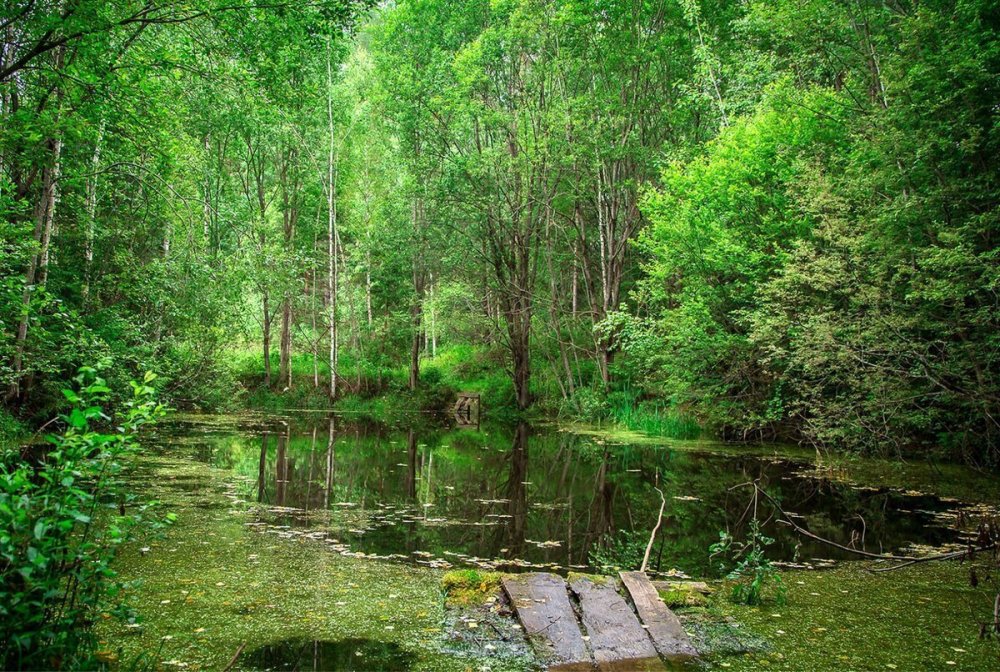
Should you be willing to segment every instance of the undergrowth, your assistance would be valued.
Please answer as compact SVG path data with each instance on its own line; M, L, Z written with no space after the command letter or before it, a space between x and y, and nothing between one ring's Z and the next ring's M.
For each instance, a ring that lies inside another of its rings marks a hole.
M172 521L170 513L161 519L155 512L156 503L137 500L126 486L128 458L139 450L138 435L142 427L158 420L167 410L155 400L154 375L148 372L141 383L131 382L132 394L113 419L104 412L112 391L93 368L83 368L75 379L77 388L62 390L71 410L60 417L65 428L61 433L48 436L48 448L24 454L19 450L7 450L0 462L0 659L5 670L93 668L97 642L91 627L100 614L134 621L135 616L122 601L123 587L111 565L119 546L145 529L156 528Z

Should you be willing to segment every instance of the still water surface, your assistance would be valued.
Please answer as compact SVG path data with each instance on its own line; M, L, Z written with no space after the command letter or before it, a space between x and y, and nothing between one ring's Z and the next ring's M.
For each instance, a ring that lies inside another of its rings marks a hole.
M260 505L251 527L284 537L311 536L334 552L373 555L432 566L474 566L512 571L539 567L562 572L638 566L661 503L658 486L666 498L664 521L650 562L653 570L703 576L716 570L707 550L725 528L741 534L751 514L750 489L733 487L756 479L810 530L835 542L877 552L902 551L913 545L938 546L961 541L954 524L960 503L914 492L865 488L818 478L807 461L745 454L698 443L663 446L615 444L549 427L484 427L482 431L430 429L403 431L346 419L304 415L275 417L178 417L158 430L157 449L231 471L238 480L240 497ZM777 540L768 555L780 560L813 564L849 557L844 551L802 540L786 526L769 521L764 529ZM762 504L758 513L765 519L770 513Z

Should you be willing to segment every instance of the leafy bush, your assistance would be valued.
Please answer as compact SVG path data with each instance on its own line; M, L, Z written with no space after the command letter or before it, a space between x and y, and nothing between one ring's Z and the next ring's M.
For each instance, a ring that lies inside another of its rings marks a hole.
M563 402L560 410L560 414L588 421L598 421L605 417L607 410L606 401L603 392L590 388L582 388L575 391L571 397Z
M26 460L19 450L6 453L0 466L0 661L5 669L50 669L86 666L94 644L90 626L99 610L129 616L122 605L114 604L122 589L110 565L118 546L141 529L161 525L173 519L169 513L161 522L151 516L155 503L138 503L124 490L125 458L137 450L139 429L164 415L167 409L154 399L153 373L147 373L142 383L131 382L132 395L113 420L102 410L112 391L93 368L82 368L75 379L79 389L62 391L72 408L61 418L67 427L62 434L48 437L49 447Z
M750 529L745 540L736 540L728 531L720 531L720 540L709 548L713 557L717 555L726 555L735 565L726 578L732 582L732 591L731 596L734 602L750 605L758 605L772 598L779 604L784 603L786 591L780 575L776 567L766 556L766 547L774 543L774 539L766 536L761 531L759 521L755 518L750 521ZM725 572L725 563L720 563L720 567Z
M443 376L442 371L438 368L434 366L425 366L422 369L420 373L421 382L426 385L431 386L436 386L441 383Z
M4 409L0 409L0 446L15 440L26 433L27 429L20 421Z

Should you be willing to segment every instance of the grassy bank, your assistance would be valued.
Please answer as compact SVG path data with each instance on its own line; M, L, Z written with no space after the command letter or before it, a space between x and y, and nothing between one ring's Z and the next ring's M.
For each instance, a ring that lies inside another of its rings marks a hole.
M458 345L440 349L435 357L426 356L421 360L420 387L416 392L409 390L409 373L406 366L392 365L378 366L345 356L340 361L338 401L331 405L328 393L329 367L322 357L314 362L312 353L295 353L291 359L292 386L264 385L264 363L261 353L253 351L237 351L229 360L242 390L231 399L232 406L223 410L247 409L273 411L297 409L333 409L395 423L419 413L447 413L458 391L480 394L484 412L495 420L513 420L526 415L517 411L510 379L500 359L484 349L466 345ZM680 439L693 439L703 435L702 429L694 419L660 400L643 398L634 390L627 388L608 392L588 387L578 389L568 398L564 398L558 386L544 371L536 372L533 382L535 405L527 415L532 418L555 417L568 422L586 422L611 428L640 431L650 436ZM271 359L272 380L277 380L279 361L274 353Z

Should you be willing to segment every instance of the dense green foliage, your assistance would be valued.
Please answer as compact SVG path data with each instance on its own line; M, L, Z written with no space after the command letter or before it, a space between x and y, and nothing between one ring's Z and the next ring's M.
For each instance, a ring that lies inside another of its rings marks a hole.
M5 4L0 89L0 212L4 222L0 247L0 381L8 405L27 417L47 418L62 399L59 390L81 364L109 360L110 387L123 390L130 376L155 368L165 393L177 404L217 406L231 400L236 382L226 362L228 346L259 329L253 309L269 291L280 296L300 281L289 271L312 261L283 241L282 228L295 225L290 206L278 209L282 194L304 211L302 238L311 241L321 185L301 178L316 160L315 152L298 152L304 135L318 132L326 58L338 59L343 50L342 30L360 3L332 2L265 6L207 1L190 3L18 2Z
M724 555L725 559L719 562L722 570L728 570L727 577L730 582L731 598L737 603L749 605L759 605L768 600L773 600L779 604L783 604L786 597L786 591L781 577L776 566L767 556L767 547L776 541L762 532L760 522L755 518L750 521L745 540L737 540L727 531L720 532L720 540L709 548L714 556ZM731 563L728 568L727 561Z
M751 112L725 129L693 158L666 168L662 186L645 200L652 226L643 235L650 257L644 295L661 310L647 327L674 345L659 370L666 391L679 394L732 434L796 435L826 445L898 452L922 444L997 464L997 181L996 80L998 60L995 6L940 3L902 10L888 6L869 9L861 27L848 15L837 42L809 43L778 59L780 76ZM809 37L809 13L791 5L755 9L741 24L753 49L774 58L772 18L764 29L766 17L777 16L779 34ZM833 70L826 60L841 41L854 48Z
M52 415L64 382L82 362L108 360L119 379L155 367L170 403L206 409L248 403L314 406L329 399L396 397L400 404L445 405L450 389L482 391L489 407L530 408L680 436L702 429L728 439L780 439L879 454L948 456L995 468L1000 461L997 260L999 8L989 0L841 3L834 0L700 3L695 0L401 0L376 7L345 1L267 5L58 2L14 2L2 23L0 174L0 330L0 374L9 413L30 421Z
M19 450L5 451L0 462L0 656L4 669L48 669L88 667L96 644L90 626L103 610L130 619L128 608L116 599L122 589L110 564L118 547L125 541L169 521L172 514L157 515L154 502L138 501L126 485L127 460L138 448L137 436L141 428L166 413L164 407L155 401L153 388L149 384L155 377L148 373L143 383L132 383L132 393L115 419L106 416L102 408L111 391L93 369L84 369L76 376L77 390L63 390L72 408L61 418L66 428L62 433L48 436L50 446L40 446L25 456Z

